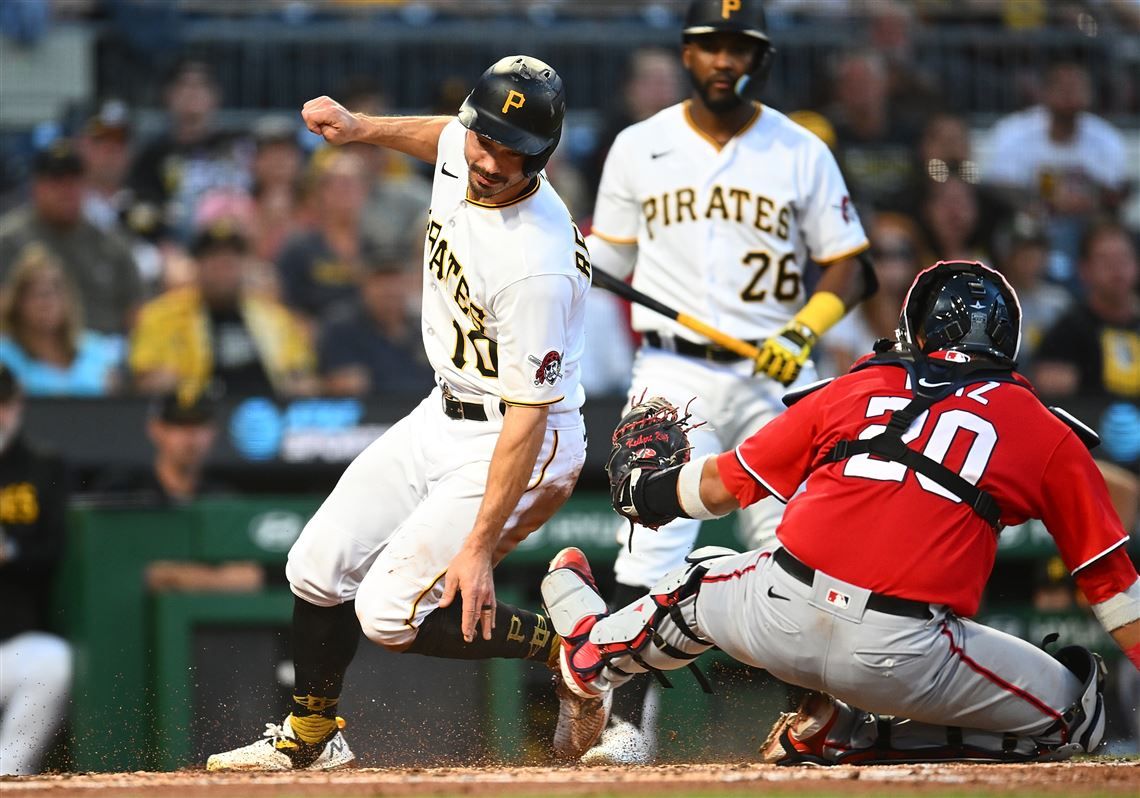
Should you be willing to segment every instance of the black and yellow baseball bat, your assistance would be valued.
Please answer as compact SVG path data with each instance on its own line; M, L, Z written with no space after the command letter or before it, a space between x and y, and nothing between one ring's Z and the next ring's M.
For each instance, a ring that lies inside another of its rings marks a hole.
M678 323L687 328L704 336L714 343L738 354L743 358L755 360L759 355L759 349L753 344L725 333L689 315L674 309L634 288L625 282L602 270L593 267L592 272L593 284L629 301L643 306Z

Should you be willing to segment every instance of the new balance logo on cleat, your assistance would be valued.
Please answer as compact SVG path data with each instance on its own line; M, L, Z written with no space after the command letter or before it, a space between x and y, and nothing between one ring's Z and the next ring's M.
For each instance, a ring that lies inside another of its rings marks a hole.
M205 767L209 771L251 771L330 770L345 767L355 759L341 731L344 725L343 719L337 717L337 728L321 742L312 744L299 740L291 726L291 715L281 724L267 723L262 739L243 747L210 756Z

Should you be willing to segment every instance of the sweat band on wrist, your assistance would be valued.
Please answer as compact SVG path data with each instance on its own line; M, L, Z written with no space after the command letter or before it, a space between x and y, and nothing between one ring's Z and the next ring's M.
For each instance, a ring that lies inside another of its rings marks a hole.
M1114 595L1104 601L1090 606L1094 614L1106 631L1111 631L1134 621L1140 619L1140 580L1136 580L1129 588Z
M821 335L841 320L846 312L846 306L839 296L829 291L817 291L810 298L803 308L794 316L794 320L810 328L817 336Z
M707 455L681 466L677 484L677 493L680 506L689 518L704 520L711 520L719 517L705 506L700 495L701 478L705 462L714 455Z

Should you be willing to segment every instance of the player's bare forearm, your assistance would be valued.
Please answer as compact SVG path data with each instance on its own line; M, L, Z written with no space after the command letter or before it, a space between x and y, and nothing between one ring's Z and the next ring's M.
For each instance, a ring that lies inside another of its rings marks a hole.
M490 463L486 491L474 526L465 544L469 548L477 549L490 557L498 544L503 528L526 488L543 442L549 410L548 406L536 407L510 405L507 409L502 428Z
M701 476L700 491L701 501L708 510L720 516L725 515L741 507L738 500L726 487L719 473L718 458L710 457L705 460Z
M435 162L439 139L443 129L454 117L439 116L379 117L353 113L331 98L323 96L307 101L302 109L302 117L310 131L324 137L330 144L339 145L356 142L367 143L396 150L430 163Z
M458 594L462 596L462 634L465 641L471 642L479 626L485 640L491 639L496 601L492 570L492 559L504 526L524 493L544 438L548 408L511 406L508 410L490 464L485 492L474 526L448 567L440 607L450 606Z
M1110 634L1123 651L1127 651L1132 648L1140 645L1140 618L1109 631Z
M865 290L862 265L856 257L850 257L832 263L823 268L821 275L815 289L816 293L826 291L837 296L848 310L855 306L863 297Z
M436 161L439 139L443 129L455 118L450 116L394 117L390 116L378 117L356 114L362 125L359 141L396 150L431 164Z

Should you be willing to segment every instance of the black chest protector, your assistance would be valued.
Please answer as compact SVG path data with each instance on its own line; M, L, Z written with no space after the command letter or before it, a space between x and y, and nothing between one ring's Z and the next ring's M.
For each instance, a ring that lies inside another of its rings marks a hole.
M853 370L885 365L904 369L908 374L914 396L906 406L891 413L885 431L868 439L840 440L826 455L825 462L839 462L859 454L870 454L882 459L897 462L930 479L957 497L985 520L997 535L1001 530L1001 509L991 494L971 483L945 465L909 447L901 440L916 418L940 401L971 385L988 382L1010 383L1029 390L1014 377L1010 368L1003 368L985 360L957 363L935 360L908 352L887 351L879 353Z

